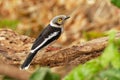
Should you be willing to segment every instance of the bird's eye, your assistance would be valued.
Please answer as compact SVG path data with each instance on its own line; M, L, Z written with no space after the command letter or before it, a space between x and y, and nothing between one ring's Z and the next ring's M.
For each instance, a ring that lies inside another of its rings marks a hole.
M62 18L59 18L57 22L60 23L62 22Z

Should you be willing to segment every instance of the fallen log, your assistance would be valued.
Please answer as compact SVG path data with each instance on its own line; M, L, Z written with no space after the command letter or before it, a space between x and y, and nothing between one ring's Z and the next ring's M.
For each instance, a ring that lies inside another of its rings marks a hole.
M57 66L63 66L67 64L76 65L83 63L100 55L104 49L107 45L108 41L108 37L104 37L96 39L86 42L71 46L67 47L54 51L46 52L46 50L44 49L40 50L39 52L34 59L31 65L37 65L35 64L42 66L56 67ZM26 57L29 53L30 48L34 41L34 39L26 36L20 35L10 30L0 30L0 46L1 60L5 63L15 65L20 65L24 61ZM120 33L117 33L116 35L116 39L120 37Z

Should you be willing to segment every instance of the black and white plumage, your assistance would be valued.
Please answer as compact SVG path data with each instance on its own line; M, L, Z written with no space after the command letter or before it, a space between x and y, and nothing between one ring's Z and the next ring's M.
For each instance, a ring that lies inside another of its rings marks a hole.
M69 17L64 15L60 15L55 17L50 21L50 23L41 33L38 37L33 44L33 45L30 52L28 56L24 62L21 66L21 69L28 69L29 66L32 60L38 51L40 50L51 43L52 42L58 39L63 31L63 25L66 19L70 18Z

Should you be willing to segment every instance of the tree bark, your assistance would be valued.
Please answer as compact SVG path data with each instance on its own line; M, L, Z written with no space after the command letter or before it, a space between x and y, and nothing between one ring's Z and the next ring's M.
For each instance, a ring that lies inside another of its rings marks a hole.
M95 57L99 56L107 45L108 41L108 37L103 37L101 38L96 39L83 43L82 43L75 45L64 48L63 48L59 50L54 51L46 52L45 48L39 51L35 58L34 59L31 65L39 64L41 66L47 66L52 67L59 66L63 66L67 64L77 65L85 62ZM6 63L9 64L18 65L22 64L22 63L25 59L29 53L31 45L33 44L34 40L35 39L26 36L22 36L17 34L14 32L10 30L1 30L0 33L0 52L2 55L2 56L1 60ZM116 39L120 37L120 33L117 33L116 35Z

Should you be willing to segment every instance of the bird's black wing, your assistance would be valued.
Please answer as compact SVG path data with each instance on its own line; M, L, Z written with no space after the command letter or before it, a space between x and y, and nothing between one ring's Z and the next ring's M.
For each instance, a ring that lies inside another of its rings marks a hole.
M35 42L34 42L32 47L31 50L33 50L39 46L39 48L37 49L38 50L49 44L50 43L58 38L60 35L61 34L61 28L56 28L56 27L53 27L49 25L41 32L41 34L38 36L38 38L35 40ZM55 32L58 34L53 36L52 35ZM45 39L47 39L47 41L44 44L43 43L45 41ZM49 37L49 36L52 36L52 37ZM49 40L48 37L49 37ZM42 44L42 45L41 44ZM41 46L40 45L41 45Z

